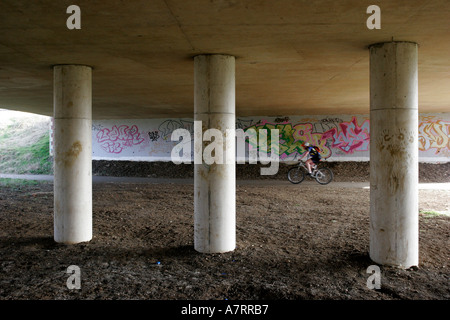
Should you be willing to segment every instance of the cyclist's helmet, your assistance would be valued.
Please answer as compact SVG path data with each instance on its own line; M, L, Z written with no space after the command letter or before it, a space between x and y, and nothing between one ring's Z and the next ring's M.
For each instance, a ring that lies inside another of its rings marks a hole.
M305 148L306 147L310 146L310 143L306 142L304 144Z

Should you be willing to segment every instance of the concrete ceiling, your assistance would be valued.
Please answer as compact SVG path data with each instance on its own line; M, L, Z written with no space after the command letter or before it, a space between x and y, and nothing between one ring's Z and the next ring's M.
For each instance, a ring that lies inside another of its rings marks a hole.
M51 66L57 64L86 64L94 67L93 80L93 115L94 119L124 118L193 117L193 56L203 53L224 53L236 56L236 111L238 116L260 115L264 116L319 114L369 114L369 44L394 40L419 42L419 112L450 112L450 0L444 0L250 0L110 0L104 1L0 0L0 107L52 116L53 104L52 84L53 74ZM381 30L370 30L366 27L367 7L373 3L381 7ZM81 8L81 30L70 30L66 27L67 7L74 3Z

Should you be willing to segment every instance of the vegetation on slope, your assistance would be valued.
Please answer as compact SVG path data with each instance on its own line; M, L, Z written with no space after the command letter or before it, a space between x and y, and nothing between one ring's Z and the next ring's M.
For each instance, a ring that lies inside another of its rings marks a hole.
M50 147L50 139L49 132L50 118L37 115L18 113L12 113L4 110L0 110L0 173L25 174L53 174L53 166L49 151Z

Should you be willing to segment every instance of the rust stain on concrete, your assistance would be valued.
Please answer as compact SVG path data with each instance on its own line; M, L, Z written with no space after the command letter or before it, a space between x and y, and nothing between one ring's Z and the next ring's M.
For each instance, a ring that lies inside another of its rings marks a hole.
M75 161L78 157L79 155L82 151L82 144L79 142L81 141L78 141L74 142L68 151L64 153L63 159L62 160L65 167L69 167L72 166Z
M67 153L65 154L68 156L77 158L80 153L82 150L82 146L80 142L81 141L76 141L71 147Z

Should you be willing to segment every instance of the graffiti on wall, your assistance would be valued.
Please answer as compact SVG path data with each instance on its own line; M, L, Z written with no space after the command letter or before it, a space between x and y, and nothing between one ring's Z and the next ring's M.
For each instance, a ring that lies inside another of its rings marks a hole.
M430 120L427 119L419 124L419 151L434 151L434 154L444 153L446 156L450 156L450 122L438 120Z
M338 148L347 154L351 154L357 151L368 151L370 142L370 125L369 120L365 120L361 125L362 126L358 125L356 117L353 117L350 122L343 122L339 123L339 128L334 128L329 130L322 134L322 139L331 139L331 148Z
M177 129L184 129L188 130L193 136L194 130L194 122L192 121L188 121L180 119L170 119L162 122L158 127L158 131L161 133L161 137L163 140L170 141L171 139L172 132L176 130Z
M291 123L270 123L264 120L259 123L248 127L243 131L251 129L255 130L257 132L260 130L267 130L268 133L272 129L279 129L279 155L282 160L286 158L291 155L302 155L305 151L302 145L306 140L312 138L308 128L308 132L302 130L302 128L294 128ZM249 143L251 148L256 148L259 146L253 144L254 142L250 139L246 139L247 143ZM270 136L269 134L267 144L269 146L271 145ZM305 136L309 133L309 137ZM272 152L269 149L268 152ZM299 134L301 131L301 135Z
M351 121L346 122L339 118L331 119L322 119L326 121L320 121L320 128L323 130L317 130L318 126L311 122L293 124L289 122L289 117L281 118L282 123L271 123L264 119L258 123L246 128L255 130L264 129L268 130L273 129L278 129L280 133L280 159L282 160L293 155L301 157L306 153L302 145L306 142L319 147L323 158L329 158L332 154L332 149L338 149L347 154L352 154L358 151L368 151L370 142L370 128L369 120L365 119L360 126L355 116ZM280 118L276 118L274 122L278 122Z
M157 130L153 131L149 131L148 133L149 139L153 142L157 141L160 138L159 131Z
M98 144L105 152L110 153L114 153L118 154L122 152L124 148L128 148L143 143L145 140L141 135L137 126L133 124L130 128L128 125L122 125L118 126L114 125L111 129L105 128L101 129L96 135Z
M236 118L236 129L254 129L257 133L258 129L267 129L268 135L267 147L271 146L270 137L270 129L279 129L279 147L278 152L281 161L288 161L300 159L305 156L305 150L301 145L308 142L321 148L323 158L334 161L345 160L368 161L370 144L370 123L368 115L344 116L327 116L323 117L313 116L255 117ZM194 136L194 119L169 119L158 119L123 120L119 122L112 120L101 120L93 123L93 149L96 159L106 158L137 159L148 161L170 161L172 147L180 141L171 141L171 135L177 129L186 129ZM450 120L447 114L441 115L425 114L420 116L418 141L419 149L419 158L435 161L450 159ZM258 147L253 140L246 137L246 152Z

